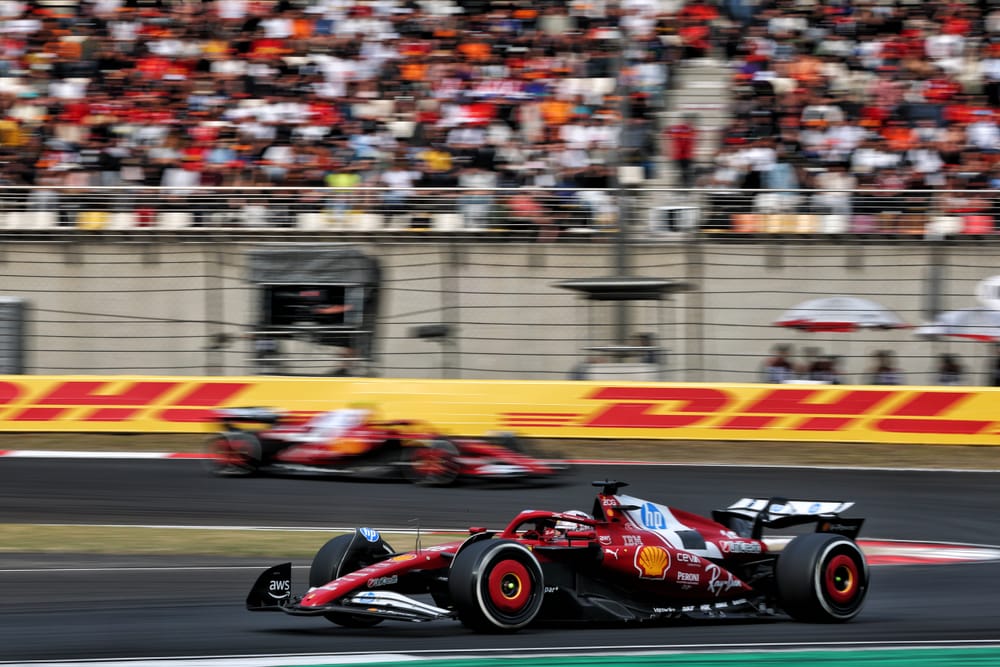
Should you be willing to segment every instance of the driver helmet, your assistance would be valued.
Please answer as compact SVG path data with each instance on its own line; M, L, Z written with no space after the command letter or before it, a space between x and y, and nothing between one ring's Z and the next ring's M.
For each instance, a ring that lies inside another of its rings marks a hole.
M573 531L586 530L591 527L585 523L580 523L564 519L560 519L555 525L556 529L563 531ZM594 519L591 515L581 510L568 510L563 512L561 514L575 516L587 519Z

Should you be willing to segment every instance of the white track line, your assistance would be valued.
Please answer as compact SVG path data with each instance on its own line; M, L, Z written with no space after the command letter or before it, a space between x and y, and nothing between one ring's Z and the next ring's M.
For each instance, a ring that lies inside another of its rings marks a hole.
M832 465L826 464L786 464L662 462L633 460L569 459L561 462L570 465L637 466L716 468L791 469L869 471L932 472L965 473L999 473L1000 469L994 468L952 468ZM176 460L198 460L206 457L196 454L161 452L93 452L58 450L0 450L0 458L41 459Z
M912 649L924 651L964 648L1000 648L1000 637L980 640L874 641L846 642L785 642L698 644L673 644L572 646L517 650L517 657L529 658L550 657L590 657L613 656L610 664L627 664L629 655L706 655L760 653L786 653L821 650L834 652ZM510 657L513 649L507 648L474 648L443 650L412 650L404 654L396 653L347 652L320 654L231 655L227 656L149 657L120 660L84 660L0 662L0 665L30 665L34 667L279 667L283 665L334 665L403 662L412 662L430 659L443 660L496 655Z

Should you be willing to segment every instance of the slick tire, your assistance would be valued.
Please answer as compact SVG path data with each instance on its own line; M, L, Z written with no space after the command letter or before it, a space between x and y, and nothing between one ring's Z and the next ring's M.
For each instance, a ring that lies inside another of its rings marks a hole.
M795 537L778 556L776 567L776 580L780 607L795 620L807 622L844 622L852 619L860 612L869 589L869 570L863 553L854 541L842 536L825 533L813 533Z
M404 450L407 467L407 477L412 483L423 486L447 486L455 483L459 475L460 469L458 458L459 454L457 446L449 440L442 438L431 440L427 445L409 447Z
M356 549L352 548L358 538L356 533L334 537L321 547L314 557L309 570L309 588L321 586L345 574L362 568L374 562L374 559L367 559ZM364 628L376 626L384 620L383 618L346 614L325 614L324 617L331 622L343 627L354 628ZM391 551L389 547L382 547Z
M248 433L220 433L210 438L206 446L207 454L206 464L210 473L216 476L225 477L245 477L257 473L261 465L263 457L261 442L255 435Z
M544 598L544 580L541 567L534 555L524 546L511 540L486 540L471 544L457 554L449 573L449 590L458 618L462 624L476 631L496 633L514 632L530 624L538 614Z

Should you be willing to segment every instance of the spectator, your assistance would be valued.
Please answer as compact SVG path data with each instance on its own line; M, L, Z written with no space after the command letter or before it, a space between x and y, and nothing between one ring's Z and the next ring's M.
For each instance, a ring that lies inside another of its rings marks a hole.
M841 163L832 163L827 170L819 169L819 173L814 176L812 184L817 191L812 196L811 207L821 213L846 216L852 214L852 191L856 189L858 185L857 178L846 170L846 166Z
M831 355L827 355L818 357L812 361L807 372L807 379L812 381L838 385L843 383L841 373L838 367L839 361L839 357Z
M873 363L869 373L869 384L876 385L898 385L903 384L901 372L897 368L893 352L889 350L881 350L873 353Z
M740 91L733 110L737 118L713 180L760 188L772 163L756 138L785 144L788 163L820 172L842 162L856 178L895 168L903 182L943 188L942 171L963 172L979 152L991 163L1000 151L1000 134L994 117L1000 92L1000 51L992 39L998 20L985 4L864 6L849 2L812 9L733 1L722 5L732 22L720 19L716 5L693 0L675 5L636 0L622 6L601 2L527 9L503 3L463 2L461 17L446 15L437 4L390 1L375 3L323 3L303 11L280 2L271 9L238 1L218 2L200 12L189 3L81 3L62 10L64 18L45 17L30 3L9 3L2 21L9 39L0 65L5 89L0 141L24 154L26 168L4 169L4 178L31 184L49 168L85 183L176 184L181 192L197 185L229 184L249 168L248 181L300 185L325 156L304 152L299 140L353 169L358 160L371 160L381 168L398 160L428 167L412 185L453 186L470 158L504 185L564 183L565 174L517 169L558 135L592 163L623 147L628 163L642 165L651 177L648 120L629 123L623 136L610 90L569 82L616 76L611 38L621 29L628 43L623 79L634 86L632 119L652 118L678 48L688 57L703 57L720 48L732 59ZM682 163L671 140L670 153L685 188L693 183L692 165ZM597 129L603 139L585 138Z
M798 193L799 185L799 178L796 165L787 159L782 148L778 148L775 152L775 162L763 172L761 185L770 191L756 195L755 209L767 213L795 212L800 203L802 196Z
M797 379L799 375L797 368L790 358L791 352L791 346L784 344L779 344L774 346L772 356L765 361L762 370L763 381L769 383L785 383Z
M458 198L458 205L466 227L474 229L484 229L490 227L492 223L494 200L494 189L497 185L497 176L495 172L486 170L473 165L461 171L459 175L458 184L462 191Z
M529 189L522 189L508 196L506 200L506 207L510 216L509 222L513 223L516 229L526 228L532 236L541 241L551 241L557 238L559 231L550 213L544 206L537 190Z
M695 160L698 134L693 114L684 114L680 120L669 127L666 133L667 153L677 169L679 177L679 184L683 187L690 187L694 186L695 168Z
M947 353L943 353L939 355L936 371L936 383L940 385L952 386L956 385L960 385L964 383L964 368L955 354Z
M387 188L381 195L381 203L383 212L387 215L392 216L404 215L408 212L414 187L423 175L420 171L409 167L403 160L397 159L391 166L380 174L379 185Z
M994 344L993 355L989 360L989 364L987 370L987 386L1000 386L1000 344Z

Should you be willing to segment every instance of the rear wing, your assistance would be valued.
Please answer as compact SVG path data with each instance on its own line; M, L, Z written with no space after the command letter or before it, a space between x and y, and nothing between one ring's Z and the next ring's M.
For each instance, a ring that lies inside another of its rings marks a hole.
M712 516L715 521L733 530L742 536L760 540L764 529L779 529L801 525L816 524L816 532L825 532L839 534L854 540L860 532L864 519L844 518L839 515L853 506L854 502L832 501L795 500L778 497L766 498L743 498L724 509L712 511Z
M228 426L233 423L255 423L271 425L278 423L282 419L284 415L281 411L270 408L260 407L235 407L233 408L222 408L214 410L214 414L217 420Z

